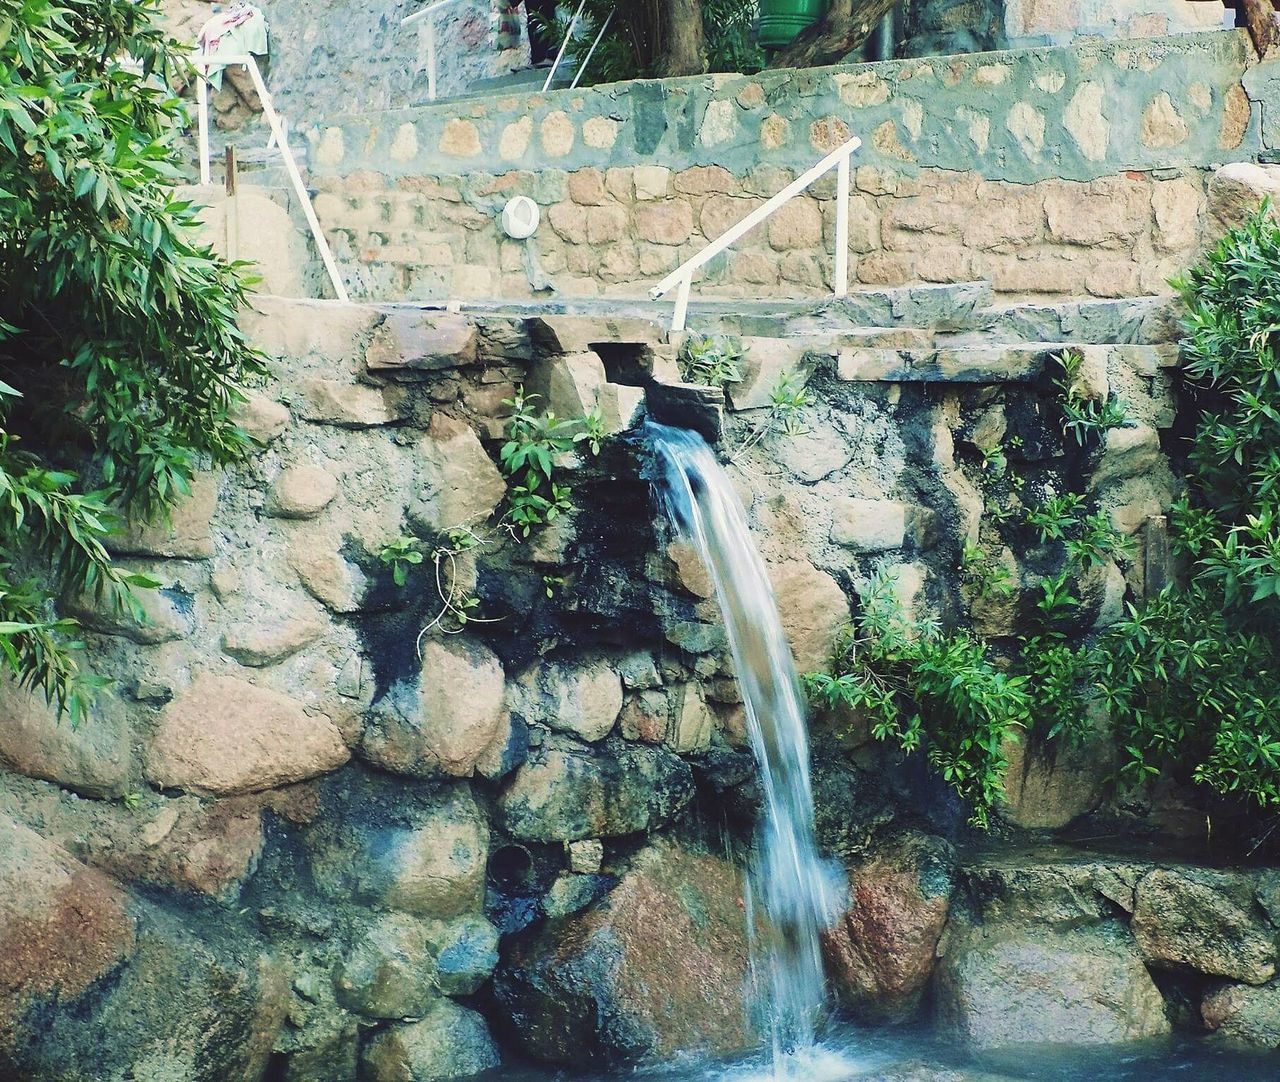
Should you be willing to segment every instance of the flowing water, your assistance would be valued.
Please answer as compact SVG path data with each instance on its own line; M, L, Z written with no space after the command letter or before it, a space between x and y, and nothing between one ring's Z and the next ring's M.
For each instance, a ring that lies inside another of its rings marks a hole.
M749 877L748 916L757 1009L771 1039L775 1076L798 1076L794 1064L814 1046L817 1029L823 1019L826 997L818 934L839 906L834 876L818 855L814 834L808 739L802 693L771 586L749 532L743 509L728 477L701 436L686 430L653 424L649 427L659 466L659 487L663 504L679 535L695 548L713 579L743 697L751 744L760 769L764 798L763 815Z

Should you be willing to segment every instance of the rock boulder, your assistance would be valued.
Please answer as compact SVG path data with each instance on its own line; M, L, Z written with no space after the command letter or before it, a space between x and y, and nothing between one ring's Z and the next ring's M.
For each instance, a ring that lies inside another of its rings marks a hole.
M589 910L549 922L530 938L515 944L495 977L495 991L525 1049L539 1059L557 1064L596 1066L639 1060L664 1060L681 1053L733 1054L753 1046L745 999L748 974L746 931L740 880L734 867L721 860L663 844L645 850L611 893Z
M334 770L351 757L334 724L324 715L309 716L296 701L280 693L253 685L234 677L202 673L165 708L146 754L146 774L157 786L220 795L251 792L290 784Z

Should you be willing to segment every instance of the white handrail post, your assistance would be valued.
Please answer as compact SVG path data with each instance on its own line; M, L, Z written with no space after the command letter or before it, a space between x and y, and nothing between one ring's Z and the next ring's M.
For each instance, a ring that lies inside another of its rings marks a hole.
M616 11L616 8L610 10L579 69L572 82L569 89L576 89L603 37L607 30Z
M198 140L200 163L200 177L202 186L211 184L210 150L209 141L209 100L207 78L207 70L196 68L197 80L197 106Z
M427 14L425 27L427 62L428 86L428 99L435 102L437 96L437 76L436 33L434 13Z
M681 279L676 299L671 328L671 333L685 331L687 312L691 287L691 272Z
M837 196L837 209L834 292L836 297L848 296L849 249L850 181L851 162L849 153L840 159L838 167Z
M278 142L286 169L299 200L338 300L345 302L350 300L307 191L278 115L274 109L272 101L255 59L249 54L241 61L247 67L263 107L264 113Z
M585 8L586 0L581 0L577 10L571 20L564 40L561 45L559 50L542 88L544 93L550 89L557 71L575 31L578 22Z

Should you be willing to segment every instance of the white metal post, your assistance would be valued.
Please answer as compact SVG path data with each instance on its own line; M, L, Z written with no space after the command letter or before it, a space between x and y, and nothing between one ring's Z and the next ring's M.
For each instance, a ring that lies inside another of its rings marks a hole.
M615 13L616 9L611 9L603 23L586 56L579 68L570 86L571 90L576 89L610 24Z
M582 14L585 8L586 0L582 0L571 20L565 37L544 83L542 90L546 93L550 88Z
M338 300L346 303L349 298L341 277L293 155L279 117L275 111L271 99L254 58L249 56L246 64L263 106L265 114L280 147L285 166L301 203L304 214L316 240L317 246Z
M209 101L207 77L207 69L203 70L197 69L197 104L198 142L200 162L200 177L202 186L211 184L210 150L209 145Z
M434 14L427 14L425 27L428 83L428 96L430 101L435 101L437 97L437 80L436 31Z
M681 280L677 294L671 328L671 332L680 332L685 330L691 285L691 273Z
M850 155L846 154L840 161L838 166L837 195L837 209L834 294L838 297L848 296L849 252L850 178L851 164Z

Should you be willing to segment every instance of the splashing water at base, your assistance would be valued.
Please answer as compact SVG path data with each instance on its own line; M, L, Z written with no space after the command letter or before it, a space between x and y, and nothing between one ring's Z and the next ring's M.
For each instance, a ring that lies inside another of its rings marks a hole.
M747 912L757 1004L772 1040L775 1077L810 1077L803 1066L825 1013L825 987L818 934L836 913L838 896L834 877L816 852L807 732L801 690L766 569L751 539L744 512L728 477L701 436L686 430L651 424L649 429L660 468L660 490L664 507L680 536L696 549L712 577L741 687L752 747L759 764L765 799L761 826L751 869Z

